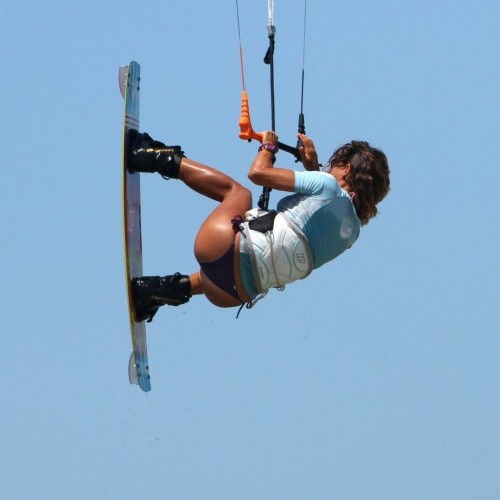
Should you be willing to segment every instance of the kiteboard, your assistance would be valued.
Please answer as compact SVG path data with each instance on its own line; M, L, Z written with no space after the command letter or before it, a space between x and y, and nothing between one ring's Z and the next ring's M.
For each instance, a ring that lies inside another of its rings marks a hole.
M128 171L127 161L127 150L130 131L139 131L140 66L137 62L133 61L119 69L119 85L124 101L122 181L123 185L123 217L126 285L128 304L130 328L132 340L132 352L130 357L128 370L130 383L139 385L142 390L146 392L151 390L151 386L148 361L146 329L145 322L137 322L132 296L131 279L143 276L142 254L141 221L140 174Z

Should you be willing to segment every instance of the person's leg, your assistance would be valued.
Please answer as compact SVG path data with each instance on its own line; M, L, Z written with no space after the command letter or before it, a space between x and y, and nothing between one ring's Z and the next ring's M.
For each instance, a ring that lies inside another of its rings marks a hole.
M134 305L135 318L138 323L146 320L151 322L159 307L166 304L176 306L188 302L192 294L190 277L176 272L174 275L160 276L143 276L132 279L132 290Z
M200 264L216 262L228 253L234 244L235 234L232 221L238 217L243 218L246 211L251 208L251 193L232 178L217 170L185 157L179 146L167 146L152 139L145 134L139 134L134 138L136 150L130 150L131 165L134 171L151 172L158 172L164 177L181 179L189 188L220 203L203 223L195 240L195 255ZM159 307L164 304L177 305L187 302L191 295L203 293L213 304L223 307L239 306L242 302L233 295L222 289L201 270L189 276L178 275L151 278L162 288L160 293L149 293L147 297L148 304L143 305L136 303L141 309L139 316L145 319L151 318ZM223 273L234 273L234 261L225 259ZM146 284L146 280L138 278L135 282L135 296L141 296L141 285Z
M202 268L199 274L191 279L191 283L199 285L199 290L213 303L221 307L229 307L241 305L241 300L227 290L222 289L216 279L209 278L203 269L203 265L223 261L225 268L217 270L232 276L234 272L234 259L225 257L234 245L235 237L234 220L239 218L243 219L246 211L250 209L252 204L252 197L250 191L230 177L219 171L188 158L184 157L180 163L179 179L192 189L201 194L219 202L219 204L203 223L195 239L195 255Z

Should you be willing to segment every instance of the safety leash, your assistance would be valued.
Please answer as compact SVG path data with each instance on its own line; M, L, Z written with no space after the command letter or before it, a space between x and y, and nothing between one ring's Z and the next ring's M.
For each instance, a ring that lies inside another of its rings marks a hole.
M264 58L264 63L269 65L270 71L270 86L271 108L271 130L276 132L275 106L274 85L274 60L275 38L276 28L274 24L274 0L268 0L268 24L267 28L268 32L269 44L266 54ZM268 211L271 188L263 187L262 193L259 199L258 206L263 210Z
M239 137L250 142L252 139L261 142L263 141L262 134L255 132L251 124L248 94L245 86L244 63L241 35L239 8L238 0L236 0L236 5L240 62L242 80L241 111L239 122L240 131ZM274 56L276 28L274 22L274 0L268 0L268 20L267 29L269 41L269 45L264 59L264 63L268 64L270 68L271 119L271 130L276 131L275 100L274 69ZM298 133L305 133L305 123L303 110L304 96L305 52L306 22L306 18L307 0L304 0L304 33L302 61L301 96L301 104L298 125ZM278 141L277 145L280 150L290 153L295 157L296 161L300 161L300 155L298 149L302 144L298 140L296 147L290 146ZM259 209L268 210L271 189L264 187L258 203Z

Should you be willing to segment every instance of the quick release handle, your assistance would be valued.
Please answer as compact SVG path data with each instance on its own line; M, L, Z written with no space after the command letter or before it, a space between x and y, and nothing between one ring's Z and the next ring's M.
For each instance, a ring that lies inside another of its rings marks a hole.
M262 142L263 138L262 134L255 132L254 131L251 123L249 105L248 100L248 96L247 92L243 89L241 96L241 112L239 122L240 131L239 138L250 141L253 139Z
M242 91L241 100L241 112L239 120L239 124L240 130L239 137L244 140L250 141L255 140L261 143L263 142L263 134L254 131L251 123L248 99L248 95L246 91ZM277 145L279 149L288 153L292 154L295 158L300 159L300 156L297 147L290 146L278 141Z

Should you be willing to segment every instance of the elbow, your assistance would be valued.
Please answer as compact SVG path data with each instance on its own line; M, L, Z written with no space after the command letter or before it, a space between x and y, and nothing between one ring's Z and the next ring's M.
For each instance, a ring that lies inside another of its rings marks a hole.
M258 169L253 168L252 167L248 173L248 179L253 183L257 185L262 185L262 181L261 174Z

